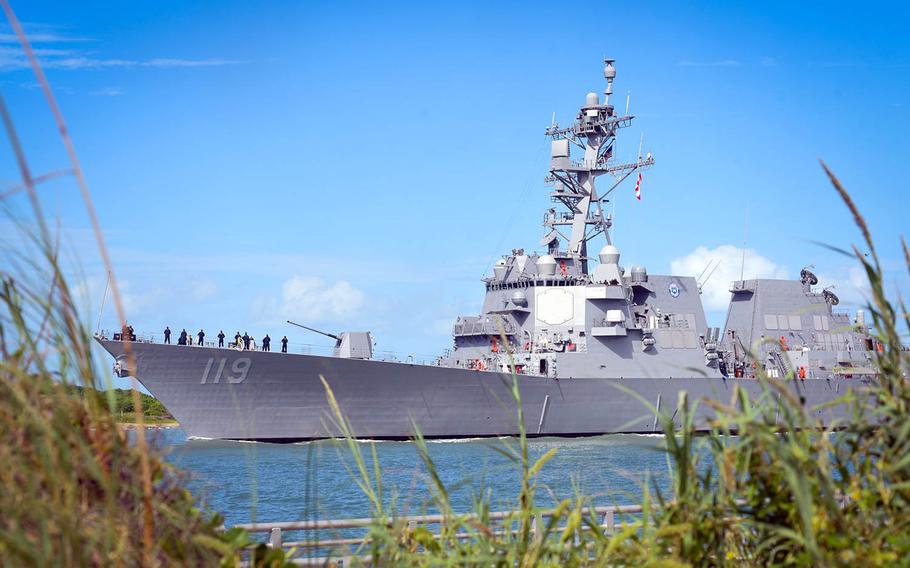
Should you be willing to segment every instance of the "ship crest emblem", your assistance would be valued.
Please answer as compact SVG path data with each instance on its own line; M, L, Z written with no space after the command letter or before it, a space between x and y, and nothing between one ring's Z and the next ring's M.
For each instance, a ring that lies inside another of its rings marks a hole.
M669 294L673 297L676 298L680 295L680 289L677 283L675 282L671 282L668 287Z

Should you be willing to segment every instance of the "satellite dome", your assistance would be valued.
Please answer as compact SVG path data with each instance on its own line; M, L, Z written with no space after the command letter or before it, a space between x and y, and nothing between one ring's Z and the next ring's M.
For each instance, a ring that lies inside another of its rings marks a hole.
M601 263L606 264L618 264L620 256L619 250L613 245L607 244L601 250L599 254L599 259Z
M645 267L638 265L636 265L631 268L630 273L630 277L632 282L641 283L648 281L648 276Z
M589 92L586 96L586 107L591 107L599 105L599 97L597 93L593 92Z
M537 262L538 270L538 274L546 276L551 276L555 274L557 264L555 258L551 255L547 254L538 258Z
M513 304L521 306L525 306L527 303L527 297L524 292L520 290L516 290L511 296L511 300Z

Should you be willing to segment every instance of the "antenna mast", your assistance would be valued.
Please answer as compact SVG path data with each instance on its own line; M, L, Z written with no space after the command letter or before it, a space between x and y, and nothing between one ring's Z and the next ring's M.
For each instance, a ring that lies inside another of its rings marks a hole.
M744 268L745 264L746 252L748 233L749 209L749 205L747 204L745 212L744 233L743 247L742 254L741 268L741 272L740 281L744 280Z
M619 117L610 101L616 72L613 59L605 59L604 76L607 82L602 103L596 92L589 93L573 124L563 128L554 122L545 132L552 139L550 170L545 180L553 189L550 194L552 201L562 205L567 210L559 213L553 211L545 217L544 226L550 228L550 235L560 235L559 226L572 227L567 250L560 252L558 239L548 240L553 254L574 274L588 274L587 242L602 233L610 243L609 229L612 225L612 215L604 216L602 202L607 195L635 170L653 165L653 159L649 156L634 163L614 163L613 156L617 130L631 125L633 116L628 114ZM608 173L617 180L603 196L598 196L595 183L596 177ZM573 160L569 155L572 144L585 153L582 161ZM596 205L596 211L591 211L592 205Z

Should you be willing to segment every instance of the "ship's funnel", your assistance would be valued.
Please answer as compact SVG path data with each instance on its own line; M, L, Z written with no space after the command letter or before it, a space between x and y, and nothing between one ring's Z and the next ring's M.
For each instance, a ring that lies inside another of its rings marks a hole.
M551 255L547 254L540 257L537 259L538 274L542 276L551 276L555 275L556 268L557 264L555 258Z

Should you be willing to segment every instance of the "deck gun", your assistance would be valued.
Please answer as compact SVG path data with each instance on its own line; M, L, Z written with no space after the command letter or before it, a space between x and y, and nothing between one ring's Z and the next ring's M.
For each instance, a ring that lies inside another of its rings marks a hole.
M294 322L290 320L287 320L287 323L319 334L335 339L336 341L340 341L341 339L340 337L334 334L321 331L317 329L313 328Z
M357 359L371 359L373 343L370 332L343 332L338 335L322 331L288 320L286 320L289 324L335 339L334 357Z

